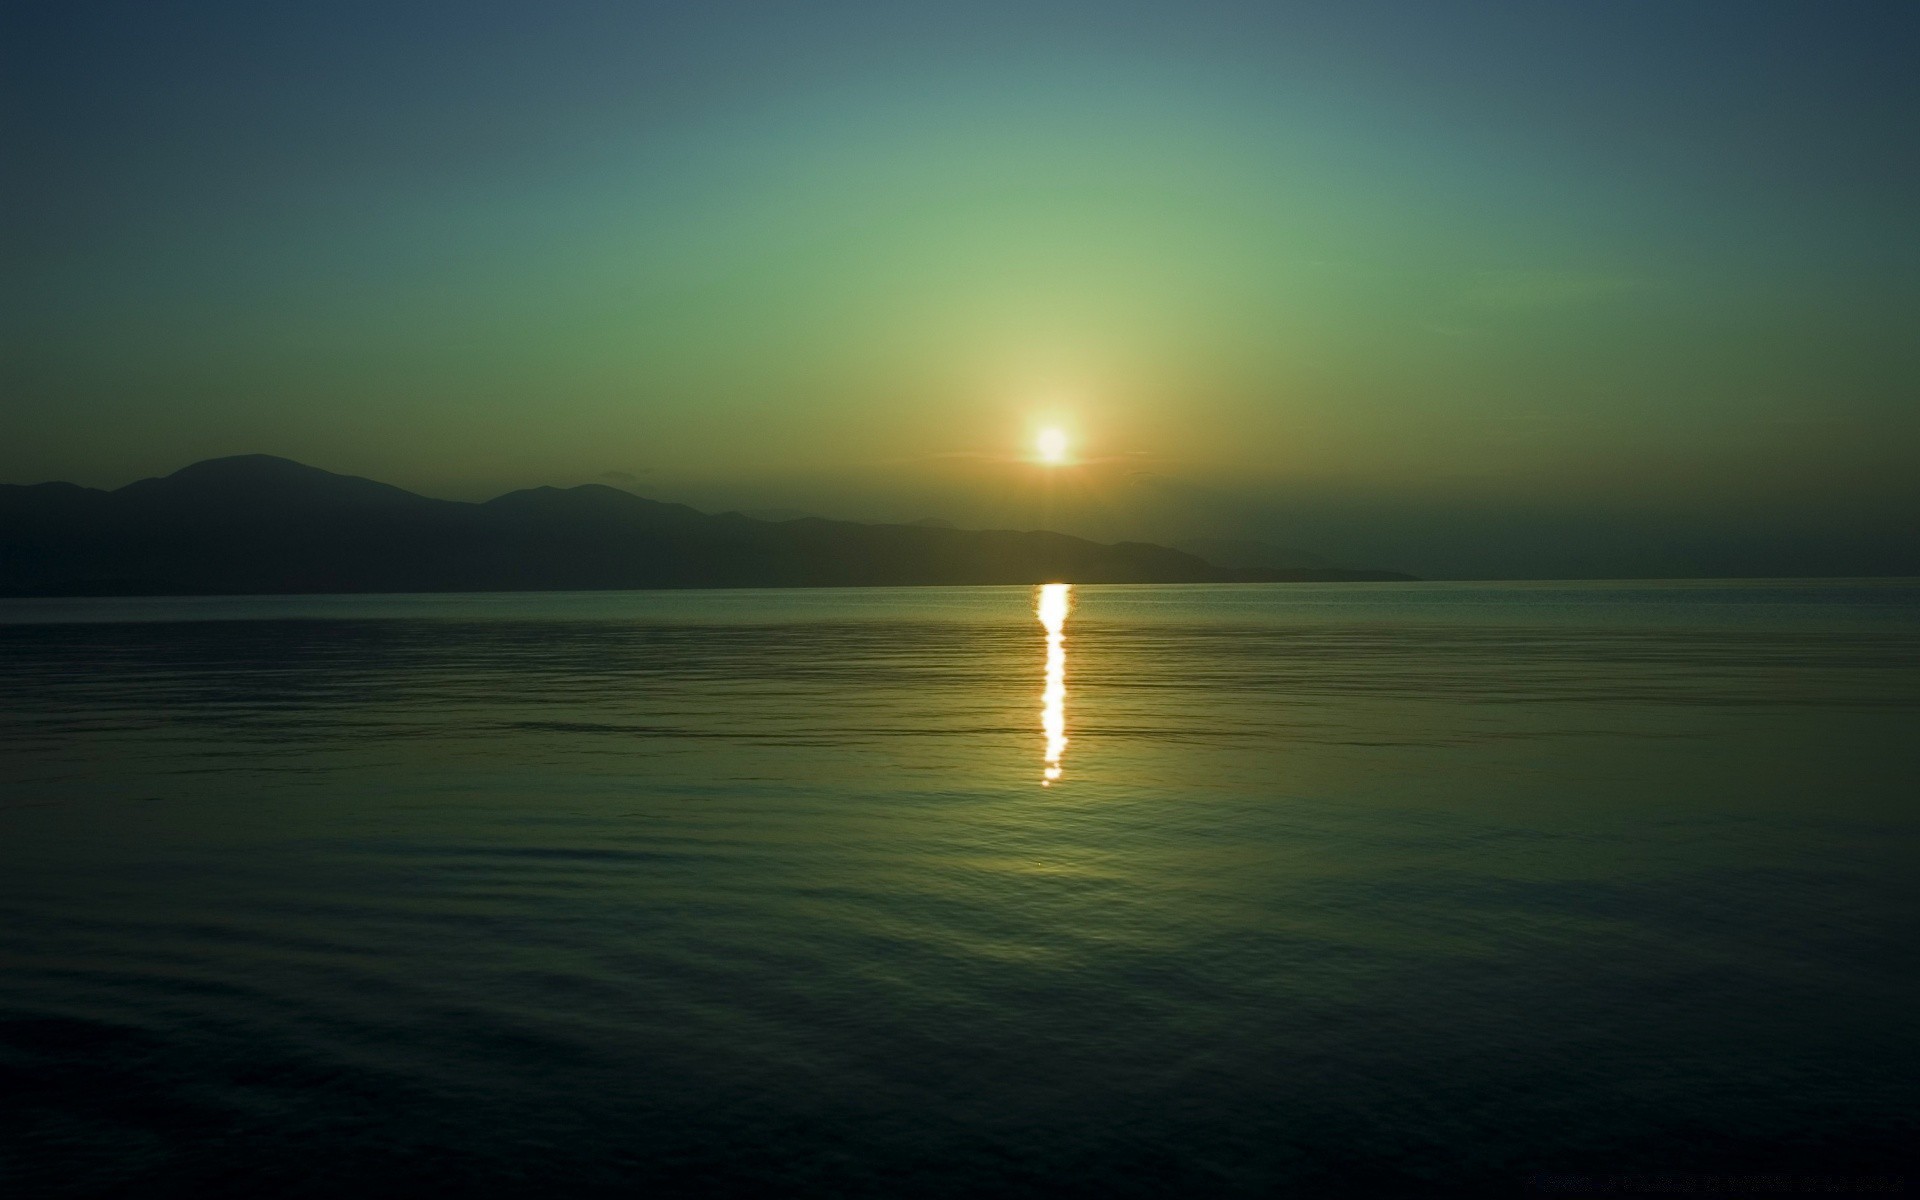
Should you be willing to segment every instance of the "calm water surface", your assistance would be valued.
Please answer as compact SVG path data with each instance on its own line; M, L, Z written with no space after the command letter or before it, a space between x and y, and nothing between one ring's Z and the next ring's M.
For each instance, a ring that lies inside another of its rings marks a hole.
M331 1196L378 1187L473 1195L1515 1195L1532 1174L1899 1170L1919 1127L1920 583L1766 583L1426 585L981 589L0 602L0 1194Z

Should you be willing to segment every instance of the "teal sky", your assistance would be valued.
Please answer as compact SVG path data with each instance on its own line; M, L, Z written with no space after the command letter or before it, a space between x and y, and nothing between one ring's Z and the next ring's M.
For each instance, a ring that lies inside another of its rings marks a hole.
M800 4L7 4L5 11L5 353L0 479L116 485L221 453L270 452L447 496L595 479L709 507L788 507L848 516L1068 525L1099 536L1247 535L1444 574L1918 569L1920 210L1918 11L1910 4L853 3ZM1045 471L1023 461L1038 424L1068 428L1079 464Z

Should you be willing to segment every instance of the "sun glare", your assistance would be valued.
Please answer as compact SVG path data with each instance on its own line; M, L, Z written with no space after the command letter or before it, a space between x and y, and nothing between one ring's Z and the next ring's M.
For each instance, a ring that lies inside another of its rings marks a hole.
M1051 465L1065 464L1068 460L1069 441L1065 431L1056 427L1049 427L1041 430L1035 442L1041 462Z
M1067 745L1065 707L1066 700L1064 626L1071 607L1071 584L1051 583L1040 586L1037 596L1036 614L1045 631L1046 654L1044 684L1042 696L1042 723L1045 745L1041 786L1050 787L1061 779L1063 771L1061 760Z

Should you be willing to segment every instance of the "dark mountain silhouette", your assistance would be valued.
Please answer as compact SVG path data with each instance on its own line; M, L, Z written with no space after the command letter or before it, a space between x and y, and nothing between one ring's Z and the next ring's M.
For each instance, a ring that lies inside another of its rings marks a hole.
M919 525L880 525L806 518L776 523L649 500L607 485L524 489L478 504L432 499L368 479L339 475L272 456L252 455L206 461L109 492L68 484L0 485L0 595L227 594L1026 583L1056 580L1079 582L1205 582L1280 579L1404 579L1393 572L1229 570L1177 550L1141 543L1105 545L1050 532L970 531Z
M1315 570L1331 568L1333 564L1323 557L1306 551L1279 547L1258 540L1214 538L1210 539L1186 539L1173 544L1175 548L1194 555L1217 566L1233 568L1266 568Z

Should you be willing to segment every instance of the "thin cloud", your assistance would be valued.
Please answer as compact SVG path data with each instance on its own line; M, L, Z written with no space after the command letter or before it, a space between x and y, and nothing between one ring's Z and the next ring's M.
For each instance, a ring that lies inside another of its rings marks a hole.
M1482 271L1471 277L1460 296L1462 303L1476 308L1506 311L1522 311L1561 308L1604 302L1646 289L1648 282L1630 276L1584 272L1525 270Z

